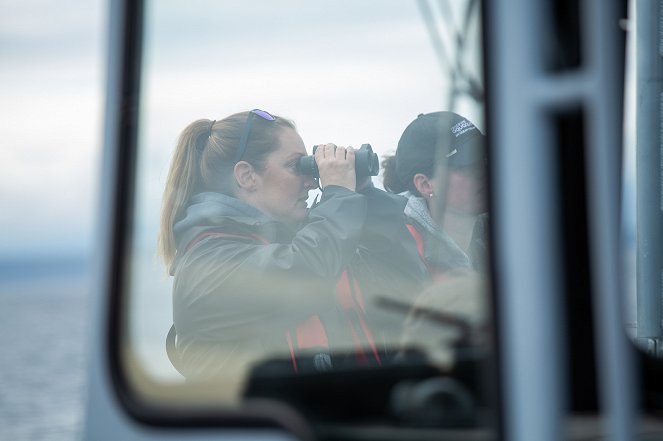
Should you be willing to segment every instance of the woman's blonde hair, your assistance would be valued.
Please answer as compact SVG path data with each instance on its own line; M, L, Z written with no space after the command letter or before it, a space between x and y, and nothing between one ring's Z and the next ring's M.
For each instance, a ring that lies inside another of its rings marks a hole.
M235 156L243 129L250 112L240 112L218 121L203 119L197 120L187 126L181 133L177 143L168 174L162 201L160 228L158 239L158 253L163 259L168 269L172 263L176 252L176 246L173 227L176 222L182 219L193 195L200 192L212 191L234 196L237 186L234 176ZM280 131L286 128L295 129L294 123L278 116L273 122L258 117L254 119L246 149L241 159L251 164L256 170L261 171L269 154L279 148L278 136Z

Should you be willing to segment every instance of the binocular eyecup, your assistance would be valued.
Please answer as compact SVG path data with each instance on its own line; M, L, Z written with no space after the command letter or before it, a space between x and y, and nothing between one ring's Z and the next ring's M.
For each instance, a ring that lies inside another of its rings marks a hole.
M355 173L357 178L369 176L377 176L379 172L379 162L377 154L373 152L372 148L370 144L362 144L360 148L355 152ZM319 170L313 154L309 156L300 157L297 167L300 174L311 176L315 178L319 178ZM318 146L314 146L313 151L314 155Z

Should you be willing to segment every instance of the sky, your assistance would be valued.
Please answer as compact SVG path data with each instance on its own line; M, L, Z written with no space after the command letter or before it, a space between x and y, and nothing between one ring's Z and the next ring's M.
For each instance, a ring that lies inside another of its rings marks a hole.
M151 231L159 205L165 172L178 132L191 121L202 117L215 119L257 106L295 120L309 150L313 143L330 142L357 146L368 141L380 155L393 151L401 131L418 113L439 110L444 103L444 68L436 57L415 1L316 2L293 0L285 4L263 3L258 14L246 2L174 1L148 2L141 121L141 182L137 190L145 228ZM0 259L86 253L91 252L100 182L106 46L107 4L101 0L25 1L0 0L0 178Z
M104 3L99 0L68 0L56 3L43 0L14 1L2 0L0 6L0 158L0 259L70 254L83 254L89 252L92 234L100 166L102 106L103 100L103 72L106 20Z
M181 2L162 0L148 3L141 141L140 227L146 231L145 241L151 240L168 163L178 132L191 121L200 117L219 119L228 114L258 106L295 120L307 147L320 142L357 145L368 141L381 156L393 151L401 130L419 113L444 108L445 71L448 67L436 55L415 1L355 1L317 2L293 0L286 7L272 3L261 4L261 14L254 13L241 2L192 0L184 9ZM92 247L100 179L108 4L101 0L0 0L0 179L0 259L10 258L88 253ZM481 110L475 107L462 109L481 129L483 123ZM446 30L439 11L433 7L442 34Z

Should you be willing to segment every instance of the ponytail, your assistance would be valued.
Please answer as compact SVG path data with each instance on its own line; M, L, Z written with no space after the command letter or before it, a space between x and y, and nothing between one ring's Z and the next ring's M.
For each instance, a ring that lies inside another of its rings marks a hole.
M395 155L391 155L384 158L382 162L383 172L383 182L384 188L388 191L392 193L401 193L408 190L408 186L403 183L396 172L396 160Z
M202 119L192 123L184 129L179 138L170 166L162 202L160 228L158 239L158 253L163 259L168 269L171 265L175 255L176 245L173 230L174 223L182 217L191 197L199 186L200 166L200 157L208 141L209 135L213 121Z

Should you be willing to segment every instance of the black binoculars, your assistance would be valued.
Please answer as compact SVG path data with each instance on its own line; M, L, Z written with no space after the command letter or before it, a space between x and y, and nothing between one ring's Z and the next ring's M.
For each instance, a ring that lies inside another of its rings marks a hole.
M372 148L370 144L362 144L360 148L355 152L355 173L357 178L369 176L377 176L379 172L379 162L377 154L373 152ZM319 170L313 155L309 156L300 157L297 167L299 173L304 175L311 176L315 178L319 178ZM314 155L318 146L314 146L313 151Z

